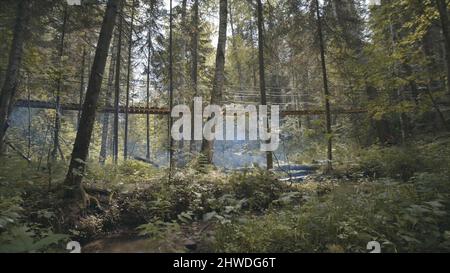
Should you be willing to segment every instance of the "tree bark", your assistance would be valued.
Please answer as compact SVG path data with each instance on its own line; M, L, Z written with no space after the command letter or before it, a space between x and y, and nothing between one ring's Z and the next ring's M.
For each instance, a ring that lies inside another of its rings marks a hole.
M58 152L60 148L59 138L61 126L61 106L60 108L61 100L61 94L63 83L63 61L65 42L66 31L66 27L68 19L68 7L65 3L64 6L63 23L61 29L61 36L59 52L58 58L59 74L57 85L56 96L55 113L54 128L53 149L51 155L52 161L56 161Z
M148 46L147 67L147 71L146 88L146 108L149 109L150 107L150 83L151 85L150 78L151 71L152 51L152 36L151 25L148 29ZM148 112L146 115L146 160L150 160L151 155L150 130L150 115Z
M65 181L65 198L77 201L82 200L84 195L82 184L83 175L86 167L86 162L95 121L95 116L105 68L115 23L119 8L122 4L122 0L109 0L107 6L101 29L94 60L89 81L79 127L73 149L69 169Z
M104 113L102 123L102 132L101 147L99 157L99 164L104 165L107 157L108 135L109 129L110 117L110 113ZM111 55L108 79L107 91L105 99L105 105L108 107L112 107L112 97L114 86L114 77L116 58L116 46L114 46ZM115 35L114 41L118 40L117 39L117 35Z
M327 171L332 171L332 158L333 160L332 151L332 139L331 116L330 103L329 99L330 95L329 91L327 70L325 56L325 47L322 28L322 21L320 12L320 8L319 1L315 0L317 16L317 24L319 39L320 54L321 58L321 63L323 78L324 91L325 103L326 123L327 153Z
M28 122L27 139L28 143L27 148L27 156L30 160L31 159L31 155L32 135L32 116L30 104L31 98L31 92L29 86L29 75L27 75L26 80L26 89L28 105Z
M80 81L79 100L79 104L80 110L78 111L77 124L77 128L79 128L79 127L81 116L82 111L81 110L83 104L85 88L85 75L86 57L87 53L86 52L86 48L84 45L83 49L82 58L82 62L80 72Z
M211 95L211 105L218 105L222 101L224 82L225 80L224 75L225 61L225 57L227 34L227 21L228 13L227 0L220 0L219 19L219 33L217 49L216 56L216 64L215 73ZM202 153L206 158L208 163L212 165L213 159L214 141L208 141L205 139L203 139L202 146Z
M259 70L260 89L261 99L261 105L267 105L267 100L265 80L265 70L264 49L265 45L264 34L264 24L263 9L263 5L261 0L257 0L257 6L258 28L258 48ZM272 152L266 152L266 161L267 169L269 170L273 169L273 157ZM266 128L270 130L268 117L266 121Z
M174 89L173 82L173 2L174 1L170 0L170 7L169 30L169 108L171 112L173 108L173 93ZM169 179L170 181L174 163L174 159L173 157L174 153L173 146L174 142L171 134L171 130L173 122L173 118L169 114L168 120L168 124L169 156Z
M133 0L132 5L131 19L130 26L129 40L128 47L128 51L127 74L127 79L126 96L125 119L125 124L124 147L124 160L126 161L128 158L128 146L129 124L129 114L130 92L131 76L132 70L131 72L132 61L133 39L134 22L135 4L135 0Z
M181 40L182 45L181 49L182 69L182 73L179 75L181 76L178 82L179 86L184 87L186 83L189 74L186 68L189 66L187 55L187 49L189 45L189 39L187 35L182 35ZM187 0L182 0L181 7L181 33L188 33L189 27L187 21ZM180 140L182 141L178 141L178 156L183 160L184 155L183 151L184 151L185 140Z
M115 108L114 118L113 139L113 154L114 162L117 166L118 162L119 144L119 120L120 88L121 64L122 41L123 29L123 18L119 18L118 29L119 27L118 33L117 54L116 61L115 84L114 106ZM120 12L122 14L122 6Z
M30 7L30 0L19 0L17 7L17 11L12 43L10 51L8 64L4 82L1 92L0 99L0 154L2 154L5 137L9 124L9 115L14 101L19 79L19 71L21 66L23 54L23 48L24 48L26 28L28 23L29 18L28 14Z
M243 92L243 83L242 66L239 57L237 56L238 52L238 49L236 43L236 38L237 34L235 30L234 25L232 9L231 4L229 8L230 26L233 39L232 44L233 50L236 57L236 69L238 73L238 77L240 92Z
M191 80L192 87L193 89L194 97L198 96L198 58L199 36L199 0L194 0L194 3L192 7L192 18L193 30L191 42L191 57L192 55ZM194 152L195 147L194 132L192 129L191 132L190 153ZM191 121L194 125L194 113L192 113L192 117ZM193 101L192 103L192 110L193 108Z

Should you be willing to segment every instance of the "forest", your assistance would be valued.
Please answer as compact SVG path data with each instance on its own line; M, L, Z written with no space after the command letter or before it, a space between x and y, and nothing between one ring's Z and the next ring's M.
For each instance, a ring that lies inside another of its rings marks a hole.
M384 253L450 252L450 0L41 0L0 0L0 253L173 253L368 253L372 250Z

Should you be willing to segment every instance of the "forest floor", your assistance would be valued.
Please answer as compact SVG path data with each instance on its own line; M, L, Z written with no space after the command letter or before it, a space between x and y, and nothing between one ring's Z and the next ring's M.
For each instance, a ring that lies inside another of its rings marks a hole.
M37 162L28 163L12 153L7 156L0 167L0 250L18 252L65 252L65 242L72 240L80 241L83 252L120 252L141 253L164 252L366 252L366 243L373 240L379 241L386 252L445 251L450 248L450 136L442 136L417 140L405 146L373 147L359 151L356 165L337 166L332 175L312 174L299 183L283 182L279 175L259 169L230 173L225 173L213 168L199 170L195 163L184 169L177 170L169 182L165 170L155 169L141 162L129 161L118 166L91 164L84 180L87 192L94 198L83 211L76 226L64 228L65 219L62 210L64 201L57 189L64 177L65 163L54 166L50 182L47 166L38 166Z
M181 233L169 235L164 242L160 242L156 245L149 242L149 238L145 236L140 236L135 230L124 231L120 233L95 240L86 244L83 248L83 253L158 253L171 252L176 249L177 250L195 252L198 247L198 244L202 234L210 226L207 224L202 224L194 223L187 226L183 226Z

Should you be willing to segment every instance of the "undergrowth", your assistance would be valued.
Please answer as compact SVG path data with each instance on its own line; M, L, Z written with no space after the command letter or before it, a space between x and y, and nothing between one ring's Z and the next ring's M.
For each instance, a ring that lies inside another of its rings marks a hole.
M337 166L337 176L325 176L318 174L299 184L282 183L271 173L261 169L231 173L223 173L213 168L200 168L194 163L183 169L177 170L169 182L167 170L154 168L142 162L128 161L117 166L110 165L104 166L91 162L84 180L86 191L97 199L82 212L78 225L66 231L60 227L64 217L60 212L64 203L57 191L58 185L62 183L64 167L54 168L51 181L48 170L37 163L28 164L19 158L9 157L0 167L0 252L60 252L65 250L63 244L72 239L85 242L124 230L130 230L147 237L151 240L174 246L173 251L185 251L176 244L189 227L200 227L206 232L199 232L199 250L207 252L367 252L366 246L369 241L381 242L383 252L433 252L450 250L450 223L448 219L450 186L450 146L446 137L432 142L419 141L400 147L373 147L357 152L356 164Z

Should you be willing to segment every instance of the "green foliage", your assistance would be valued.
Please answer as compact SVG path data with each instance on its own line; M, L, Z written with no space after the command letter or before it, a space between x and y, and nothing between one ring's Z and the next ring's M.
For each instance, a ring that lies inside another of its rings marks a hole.
M146 243L150 249L154 249L158 251L182 253L186 251L185 247L181 244L179 239L182 234L181 227L178 223L174 221L170 222L166 222L158 220L138 227L139 234L142 236L145 236L149 238Z
M69 241L69 235L55 234L51 231L39 229L39 233L38 233L29 227L25 226L15 226L0 234L0 253L14 253L37 252L61 252L65 249L63 243Z
M16 253L19 252L37 252L52 251L52 247L60 245L59 242L66 241L70 238L66 235L53 233L50 229L43 228L36 224L24 223L23 218L23 213L24 211L21 205L23 201L20 197L16 196L12 197L8 197L0 196L0 252ZM41 215L41 217L47 217L50 215ZM65 249L60 246L60 250Z
M130 186L144 183L150 180L155 179L164 173L145 163L133 160L127 160L129 161L122 162L117 166L110 164L103 166L97 163L91 162L89 163L88 172L86 176L86 182L94 184L98 186L104 186L108 188L112 188L124 190L129 190Z
M134 189L120 194L116 200L117 209L119 214L115 224L134 225L144 224L156 220L160 220L169 222L173 220L180 220L180 216L186 222L188 214L191 219L198 219L213 208L217 198L223 195L227 187L225 183L225 176L216 172L210 172L206 174L197 172L192 169L186 169L178 173L174 174L171 181L168 181L167 176L157 179L145 180L138 183ZM124 177L121 182L126 185L130 182Z
M412 177L417 172L431 172L448 174L450 163L450 151L448 138L445 137L440 140L428 141L423 140L412 142L407 146L380 147L376 146L361 151L359 159L359 170L372 177L389 177L406 181Z
M443 135L436 139L427 140L423 140L417 144L420 147L422 160L430 172L449 174L450 170L448 166L450 166L450 139L447 135Z
M175 234L180 233L180 225L175 222L164 222L159 220L151 223L145 224L138 227L139 233L141 235L145 236L149 236L154 239L163 239L167 237L167 235L171 235Z
M285 117L282 127L282 161L314 164L327 158L326 142L332 138L335 176L344 168L345 180L319 176L301 185L287 186L270 173L262 170L229 174L220 173L201 156L194 158L186 168L179 170L168 180L168 172L134 160L103 166L97 163L100 147L111 141L112 135L97 141L102 133L102 122L94 122L88 160L80 162L87 166L87 173L83 175L83 186L94 202L79 215L79 225L70 232L80 238L89 239L103 233L138 227L141 234L160 242L178 235L184 225L217 224L215 251L364 251L367 240L379 240L388 251L440 251L449 249L448 206L450 152L448 136L436 138L436 129L444 126L434 113L442 111L444 122L447 117L448 92L445 87L446 57L443 53L439 13L433 0L383 1L382 5L367 8L364 0L358 1L323 1L324 37L327 52L326 65L332 110L363 108L368 115L332 115L332 134L326 134L324 116ZM13 111L7 137L21 151L34 160L30 164L9 153L0 166L0 251L23 252L47 251L67 236L54 234L50 231L66 221L62 206L67 205L59 190L67 172L67 161L50 162L47 158L53 145L55 109L23 109ZM171 76L168 72L169 42L168 27L163 18L166 12L162 1L143 1L136 16L133 35L124 31L124 43L133 40L133 60L149 59L150 71L135 70L128 78L133 82L131 100L133 106L146 106L139 72L148 72L152 91L151 107L168 107L168 93L164 92L171 78L176 102L187 103L195 96L203 96L205 102L210 99L215 74L214 23L206 14L217 13L217 1L200 1L200 17L196 25L191 1L175 7L172 52L175 67ZM58 92L63 103L78 104L83 89L81 77L87 84L88 65L92 63L92 46L98 40L97 30L102 22L103 9L73 10L73 19L62 35L62 5L42 0L41 5L34 7L26 29L32 30L26 39L18 89L12 101L26 98L29 90L31 100L54 101ZM270 103L286 105L286 109L317 110L323 105L322 67L318 57L316 14L301 1L283 1L265 2L265 81ZM225 103L254 103L259 100L257 49L254 8L245 1L229 0L231 34L226 52L225 83L221 100ZM133 115L129 117L128 145L132 155L146 154L143 137L148 131L151 136L151 155L154 159L164 154L168 145L166 116L152 116L149 129L146 115ZM14 28L16 1L8 0L1 11L0 83L5 80ZM67 159L72 151L78 124L76 111L62 111L58 144ZM424 129L434 138L409 143L415 133ZM404 147L368 147L378 140L383 144L399 143L401 134ZM99 104L110 105L111 93L103 89ZM184 159L194 155L187 153L187 145L180 146L177 158ZM260 152L248 150L251 145L242 145L249 157ZM194 47L194 34L198 27L198 46ZM123 13L129 17L131 10L128 4ZM63 35L63 56L58 55ZM120 130L118 138L123 143L124 131ZM112 45L108 56L115 56ZM141 34L152 33L149 40ZM357 184L349 180L361 177ZM124 69L117 76L124 79ZM113 76L104 74L104 80Z
M22 159L14 156L2 161L6 163L0 165L0 252L59 252L65 249L60 243L69 241L69 236L62 234L55 234L52 230L56 215L53 207L47 203L48 199L43 200L43 195L47 198L51 197L47 191L48 183L47 177L43 173L37 172L34 164L30 165Z
M421 174L409 184L401 184L388 180L381 180L374 182L340 186L330 193L321 198L312 196L304 205L298 208L271 212L263 216L250 216L242 220L222 225L215 234L215 241L210 246L213 251L240 252L367 252L366 246L369 241L375 240L381 243L383 252L409 252L448 251L449 243L447 234L450 226L447 213L450 212L449 200L450 188L448 177L428 174Z
M399 179L406 181L412 177L415 172L423 170L425 166L424 162L420 156L418 150L412 147L391 147L389 148L373 147L371 149L365 150L362 153L360 159L360 169L366 174L373 177L389 177Z
M268 208L271 203L279 198L287 189L286 185L279 181L270 173L261 169L251 172L238 173L231 177L230 180L232 191L235 195L237 199L245 199L246 201L244 207L254 211L262 211Z
M14 225L15 224L19 221L20 217L20 213L22 213L23 209L20 205L22 201L23 200L19 197L15 196L17 197L6 198L2 196L0 198L0 230L2 230L7 229L10 225Z

